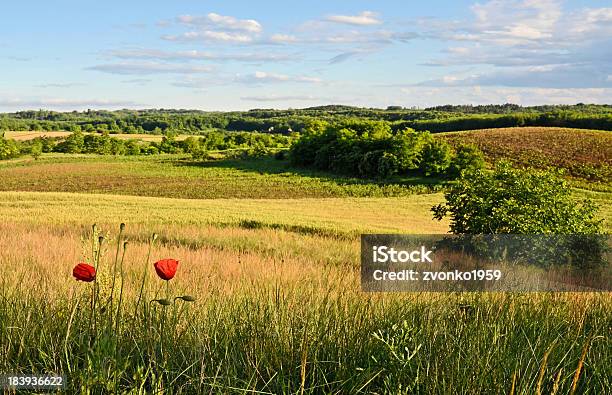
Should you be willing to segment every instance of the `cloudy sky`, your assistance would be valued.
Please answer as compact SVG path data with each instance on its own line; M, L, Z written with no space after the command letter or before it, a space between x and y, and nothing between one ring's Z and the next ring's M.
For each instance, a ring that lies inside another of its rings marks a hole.
M394 105L423 107L442 104L516 103L521 104L612 103L612 5L609 1L499 0L477 2L457 0L401 1L218 1L214 0L136 1L20 1L3 3L0 32L0 111L46 108L64 110L95 108L188 108L210 110L303 107L334 103L373 107Z

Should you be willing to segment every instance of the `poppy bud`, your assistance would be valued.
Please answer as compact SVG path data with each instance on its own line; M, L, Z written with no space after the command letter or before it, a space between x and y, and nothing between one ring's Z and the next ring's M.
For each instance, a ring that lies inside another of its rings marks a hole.
M156 300L152 300L152 302L156 302L163 306L167 306L171 305L171 302L169 300L165 299L154 299Z
M188 295L183 295L185 296L180 296L175 299L180 299L186 302L195 302L196 300L196 298L192 296Z
M120 226L120 230L122 231L124 230L126 225L124 224L126 223L121 223Z
M154 263L154 267L157 273L160 278L167 281L171 279L175 276L179 262L174 259L163 259Z
M73 272L73 276L78 280L88 282L95 280L96 276L96 271L94 267L85 263L79 263L74 267Z

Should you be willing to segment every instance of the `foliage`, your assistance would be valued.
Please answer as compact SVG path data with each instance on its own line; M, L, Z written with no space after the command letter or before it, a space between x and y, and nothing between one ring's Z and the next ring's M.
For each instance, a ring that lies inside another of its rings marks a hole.
M434 218L440 220L450 214L450 230L456 234L482 234L497 233L520 234L593 234L600 233L602 229L602 222L596 218L597 208L591 200L586 200L579 206L571 197L571 191L567 183L556 173L548 171L523 170L512 168L510 163L501 161L492 172L481 170L468 170L463 172L461 176L445 194L446 202L433 207Z
M485 164L484 155L476 146L468 144L460 144L455 150L455 154L450 162L449 169L449 174L453 177L458 177L462 171L467 170L473 171L484 168Z
M260 109L231 112L209 112L189 110L170 110L160 109L105 111L61 112L42 110L0 114L0 130L57 131L61 130L105 133L147 133L160 135L168 132L197 135L214 130L259 132L290 135L294 133L303 133L321 128L320 122L349 122L353 119L378 121L390 124L395 132L408 128L437 132L498 127L537 126L558 126L608 130L612 130L612 105L590 105L580 104L572 106L565 105L525 107L511 104L501 105L467 106L442 106L424 109L409 109L393 106L386 109L362 108L336 105L284 110Z
M5 159L9 159L13 158L18 157L20 153L19 149L17 145L14 141L5 139L3 136L0 136L0 160Z
M452 163L454 156L451 146L445 140L435 139L429 132L418 132L408 129L394 134L387 125L381 122L367 121L356 122L352 121L325 125L323 130L304 134L290 148L290 159L292 164L298 166L312 167L337 173L368 178L387 178L396 174L402 176L418 171L428 176L447 175L446 171ZM462 159L455 163L455 168L471 165L477 166L477 161L463 164Z
M190 137L181 141L177 140L175 134L169 132L165 134L160 142L147 142L134 139L125 140L114 137L107 131L101 134L93 133L84 133L77 129L63 140L44 137L37 137L33 140L18 142L11 140L3 140L3 146L11 147L11 156L7 152L1 159L16 157L22 154L30 154L37 157L43 152L53 152L73 154L77 153L107 155L153 155L162 153L167 154L191 154L194 159L205 159L209 150L250 149L257 149L261 150L287 148L292 140L290 136L270 134L239 132L207 132L199 137Z
M427 142L424 146L421 153L421 167L426 176L433 175L439 175L446 171L449 167L453 158L452 148L446 141L442 140L433 139Z

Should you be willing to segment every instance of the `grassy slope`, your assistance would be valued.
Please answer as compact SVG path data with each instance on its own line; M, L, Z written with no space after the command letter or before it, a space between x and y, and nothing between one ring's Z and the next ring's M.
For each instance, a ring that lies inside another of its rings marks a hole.
M237 160L226 160L203 163L194 163L185 156L162 155L149 157L107 157L95 155L74 155L50 154L37 161L27 157L0 162L0 190L76 192L205 199L210 198L280 198L361 197L408 196L416 191L425 192L430 188L421 182L435 183L435 180L424 180L418 177L404 179L400 182L413 186L408 189L394 185L376 184L366 180L340 177L329 174L288 167L286 162L269 159L243 161Z
M541 168L556 168L565 169L582 188L609 190L612 183L612 133L604 131L585 130L579 129L535 127L516 128L489 129L472 131L444 133L438 135L447 140L454 145L461 143L469 143L477 145L484 153L489 162L494 162L500 159L507 159L518 165Z
M203 200L63 193L0 192L0 217L14 221L41 224L111 222L124 222L145 224L208 225L254 227L267 227L308 232L309 228L340 234L344 233L355 234L363 231L370 232L442 233L447 230L447 224L432 220L429 207L442 201L442 194L416 195L407 198L319 199L219 199Z

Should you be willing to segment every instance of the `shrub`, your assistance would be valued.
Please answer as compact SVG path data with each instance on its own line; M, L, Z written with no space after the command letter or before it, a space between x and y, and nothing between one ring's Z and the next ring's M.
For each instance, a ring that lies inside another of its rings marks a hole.
M512 168L510 163L501 161L492 173L482 169L464 171L459 179L445 194L446 202L433 207L434 218L440 220L449 214L451 218L450 230L456 234L479 234L498 233L521 234L592 234L601 233L603 221L596 219L597 208L591 200L586 200L578 206L571 196L571 191L566 181L557 173L550 171L523 170Z
M20 151L19 147L16 142L12 140L8 140L3 137L0 137L0 160L15 158L20 155Z
M474 145L463 144L458 147L452 160L449 167L449 175L452 177L456 177L460 176L462 171L467 170L476 170L484 168L485 162L483 153Z
M378 164L378 174L380 178L387 178L397 173L399 169L399 161L397 157L393 154L386 151L380 158Z
M371 151L364 154L358 164L359 174L364 177L379 177L379 164L381 159L385 152L381 150L374 150L376 151Z
M285 160L287 155L287 151L285 150L278 150L274 155L274 159L279 160Z
M426 176L434 175L438 175L447 170L451 163L452 154L452 150L449 144L442 140L436 139L432 139L423 146L421 154L421 159L420 168Z

